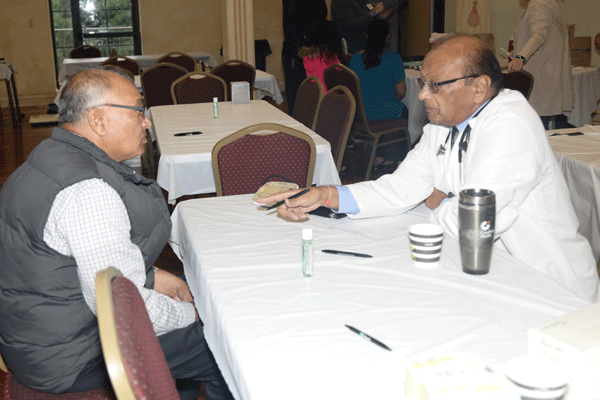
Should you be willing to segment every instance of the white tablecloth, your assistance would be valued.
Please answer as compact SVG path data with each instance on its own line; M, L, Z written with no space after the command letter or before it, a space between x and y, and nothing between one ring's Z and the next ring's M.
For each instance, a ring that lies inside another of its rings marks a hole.
M407 91L403 100L402 100L408 109L408 127L411 138L411 143L413 143L422 135L424 126L429 122L425 109L423 101L419 100L418 97L420 90L416 80L420 77L420 71L412 69L405 69Z
M408 225L426 220L429 210L422 206L408 213L392 217L357 220L314 217L303 223L288 222L250 203L251 195L189 200L179 203L172 216L173 224L172 245L176 254L181 255L187 279L204 326L206 339L235 398L239 400L323 399L366 400L404 399L404 361L416 356L437 356L457 351L478 352L489 365L498 365L511 358L527 354L526 330L583 306L587 303L546 276L501 251L494 251L490 273L482 276L467 275L461 271L458 240L445 236L440 266L433 270L416 269L411 261L407 231ZM301 271L301 230L308 227L314 230L314 277L304 278ZM387 351L361 338L346 328L345 324L351 325L382 341L394 351ZM320 251L327 248L373 254L371 259L324 254Z
M263 98L268 96L273 98L277 104L281 104L283 102L283 98L280 89L274 76L268 73L261 70L256 70L255 85L254 84L256 93L255 99L259 100Z
M72 59L70 58L64 59L59 72L58 81L63 82L68 78L81 71L98 67L103 61L107 61L108 57L99 57L95 58L90 58ZM158 59L165 54L158 54L156 55L138 55L126 56L137 61L142 69L145 69L155 64ZM215 58L210 54L203 52L186 53L199 62L201 61L207 65L213 67L217 65Z
M212 149L218 140L244 127L258 123L271 122L285 125L309 134L315 142L317 152L313 179L313 183L321 185L326 184L339 185L341 182L334 162L329 143L299 122L263 100L254 100L247 104L234 104L222 101L219 105L219 118L213 118L213 104L209 103L152 107L150 111L160 155L157 177L157 183L169 193L169 203L174 204L179 196L216 192L211 159ZM202 131L203 135L175 137L176 132Z
M580 224L579 233L586 237L591 245L596 262L600 259L600 126L587 126L581 128L547 131L549 141L560 165L570 191L571 199ZM565 135L572 132L583 132L585 135L573 136ZM561 136L550 136L558 132Z
M592 122L591 114L598 108L598 101L600 98L600 73L598 67L574 67L572 71L574 80L574 106L573 111L564 113L568 118L569 123L577 127L581 127Z

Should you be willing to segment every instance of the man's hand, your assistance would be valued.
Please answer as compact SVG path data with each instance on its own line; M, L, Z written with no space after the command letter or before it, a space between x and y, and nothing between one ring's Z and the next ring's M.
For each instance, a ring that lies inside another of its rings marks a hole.
M193 298L186 282L174 275L164 270L159 269L155 271L154 289L155 291L168 296L173 299L179 301L185 301L193 303Z
M308 212L313 210L321 206L326 206L327 199L330 199L330 204L327 206L332 209L339 209L339 204L338 193L336 187L319 186L321 187L312 187L309 192L295 199L289 199L289 197L301 191L301 189L288 191L279 193L263 198L257 200L257 202L264 204L285 200L284 204L278 207L277 211L280 216L286 219L294 221L304 220L308 218Z
M441 203L444 199L448 197L445 193L442 192L435 188L434 189L432 193L425 201L426 206L432 210L435 210Z

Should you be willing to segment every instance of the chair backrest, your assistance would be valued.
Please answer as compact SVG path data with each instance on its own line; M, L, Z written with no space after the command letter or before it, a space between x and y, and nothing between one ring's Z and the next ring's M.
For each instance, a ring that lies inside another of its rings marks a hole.
M189 72L195 71L196 67L196 60L188 54L180 52L171 52L160 57L157 61L157 63L162 63L166 62L178 65L184 68Z
M217 97L219 101L227 101L227 85L220 77L204 72L190 72L173 82L171 89L171 93L174 104L184 104L195 103L212 102L214 97Z
M330 89L324 96L319 105L315 123L314 131L330 143L332 155L336 164L339 174L341 167L345 148L356 110L356 103L349 89L343 86L339 85Z
M218 65L211 70L212 74L220 77L227 83L227 95L228 99L232 99L231 86L231 82L244 81L248 82L250 86L250 99L253 99L253 95L256 72L253 66L241 60L229 60Z
M70 58L93 58L102 56L101 50L96 47L88 45L82 45L75 48L70 51Z
M356 102L356 110L354 120L368 126L368 122L366 116L362 96L360 81L356 73L344 65L340 64L334 64L325 69L323 76L325 85L328 91L332 88L339 85L344 86L350 90Z
M508 89L519 90L528 100L531 93L534 83L534 78L531 74L526 71L521 70L521 71L509 73L503 73L503 79L504 87Z
M257 191L263 183L274 180L281 181L286 179L297 184L301 187L309 187L312 183L316 153L316 147L313 140L309 135L286 126L273 123L263 123L249 126L238 131L222 139L216 143L212 151L212 163L217 192L217 196L222 196L253 193Z
M343 64L348 67L350 66L350 62L353 56L353 54L348 53L344 55Z
M97 273L95 282L98 320L102 349L109 376L115 392L119 400L149 399L162 400L180 399L163 352L148 315L145 304L136 286L113 266Z
M135 81L135 75L131 73L132 72L128 70L123 68L116 65L109 64L105 64L103 65L99 65L98 69L106 70L117 73L118 74L129 77L134 83Z
M323 97L324 91L320 79L313 75L311 75L304 80L299 87L292 112L292 117L309 128L313 129L317 110L319 103Z
M171 86L174 81L188 73L183 67L173 64L167 63L159 63L143 71L141 75L141 82L146 106L150 107L162 105L173 105L173 100L171 94Z
M114 65L122 68L131 72L134 76L140 74L141 70L139 63L135 60L127 57L121 56L112 57L105 61L99 65Z

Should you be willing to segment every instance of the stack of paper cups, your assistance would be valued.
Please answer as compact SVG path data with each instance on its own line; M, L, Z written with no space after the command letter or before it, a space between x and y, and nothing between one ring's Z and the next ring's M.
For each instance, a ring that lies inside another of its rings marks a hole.
M437 267L439 263L441 253L444 230L440 225L423 223L409 226L409 236L411 252L412 257L416 266L420 268L426 268L428 269Z

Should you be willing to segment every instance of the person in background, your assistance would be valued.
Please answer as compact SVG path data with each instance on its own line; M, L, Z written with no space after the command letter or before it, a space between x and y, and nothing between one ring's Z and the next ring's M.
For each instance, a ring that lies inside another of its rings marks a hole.
M335 25L332 21L321 21L310 34L309 45L300 47L298 56L302 58L307 77L313 75L319 78L324 88L324 93L327 92L323 79L323 73L326 68L333 64L340 63L344 56L342 48L342 39Z
M286 199L277 212L283 217L294 221L308 218L308 212L320 206L326 206L355 218L395 215L410 210L424 201L431 210L430 221L443 227L447 235L458 239L458 208L460 190L471 188L491 189L496 195L495 247L510 252L516 259L539 270L587 300L597 301L600 285L596 265L588 241L577 232L579 224L572 205L568 188L539 117L520 92L504 89L500 66L493 52L476 37L452 37L434 48L425 57L419 81L421 88L419 97L424 103L430 123L425 126L422 138L394 173L385 175L375 181L366 181L334 188L328 186L312 187L309 192L295 199L288 198L300 190L292 190L260 199L265 204Z
M407 109L402 100L406 93L405 71L403 61L400 55L384 49L389 38L389 24L387 20L379 19L373 19L369 24L366 36L366 45L365 49L354 54L350 62L350 67L357 75L360 81L363 102L366 114L367 120L379 120L406 119L408 115ZM378 149L378 166L394 164L393 159L404 158L399 154L400 147L406 143L399 143L399 146L388 146Z
M341 35L345 39L347 46L347 52L353 54L365 48L366 42L366 36L368 25L375 17L383 19L387 19L391 11L384 11L384 6L381 1L374 6L364 0L332 0L331 7L332 20L336 25Z
M310 33L319 23L326 20L328 12L325 0L282 0L283 6L283 23L284 39L282 51L282 65L284 74L285 88L285 93L288 103L288 110L290 115L292 113L298 88L302 82L306 77L306 72L304 68L302 59L298 57L298 51L301 46L307 45Z
M37 146L22 165L10 176L0 191L0 338L0 351L15 380L30 388L47 393L81 392L111 385L103 358L96 315L95 276L101 270L113 265L136 285L144 301L173 377L179 380L203 381L209 399L232 399L231 395L208 348L189 288L185 281L152 265L168 241L171 229L170 215L160 188L155 181L145 178L121 162L142 154L151 122L146 116L141 95L130 78L106 70L87 70L74 75L63 87L59 103L59 127L53 129L52 136ZM194 399L199 395L196 384Z
M515 31L514 52L515 56L508 66L509 72L524 70L532 74L534 78L534 85L528 101L541 117L546 129L550 128L550 122L562 115L564 111L570 111L573 106L574 97L573 80L570 59L567 26L563 0L526 0L527 8Z

